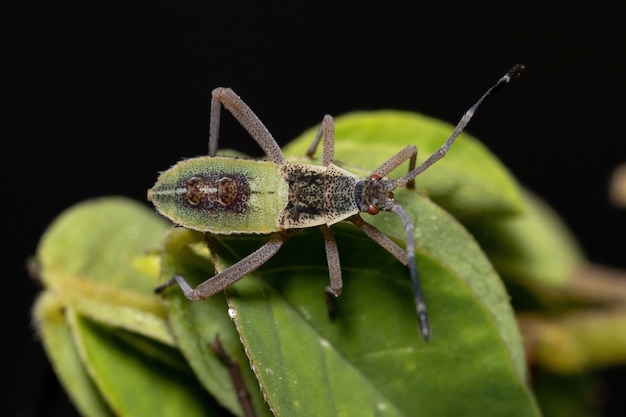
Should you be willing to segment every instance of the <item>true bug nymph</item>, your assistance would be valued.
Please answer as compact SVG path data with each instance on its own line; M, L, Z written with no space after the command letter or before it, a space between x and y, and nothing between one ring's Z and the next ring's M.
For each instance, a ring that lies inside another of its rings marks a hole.
M516 65L502 77L465 113L445 143L425 161L416 168L417 146L407 146L363 179L339 167L334 164L334 119L326 114L307 154L311 158L323 138L322 166L287 162L271 133L247 105L230 88L215 88L212 93L209 135L209 155L183 160L161 174L153 188L148 190L148 200L153 202L158 212L182 227L213 234L272 234L267 243L245 258L193 288L178 274L157 288L157 293L177 283L190 301L205 299L221 291L258 268L274 255L295 229L319 226L323 235L331 284L325 288L328 295L339 296L343 286L337 245L330 226L341 221L352 222L409 269L422 336L428 341L430 330L427 312L415 262L414 223L406 212L394 199L393 190L405 186L412 187L415 177L442 158L468 123L481 103L496 90L521 74L524 65ZM267 154L269 161L260 161L217 156L221 106L230 112ZM389 211L399 216L406 231L406 250L399 246L383 233L363 220L359 213L364 212L374 215L381 211ZM387 174L408 159L409 173L397 180L386 178Z

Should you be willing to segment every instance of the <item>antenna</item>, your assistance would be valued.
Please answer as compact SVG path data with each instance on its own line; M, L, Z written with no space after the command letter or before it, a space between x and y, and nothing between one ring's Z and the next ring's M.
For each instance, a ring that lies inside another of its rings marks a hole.
M518 78L526 67L522 64L518 64L514 66L491 87L481 96L475 104L468 109L454 129L452 133L442 146L433 153L430 157L417 167L404 176L395 181L396 188L404 186L418 175L427 169L447 154L448 150L467 125L480 105L491 95L512 80Z

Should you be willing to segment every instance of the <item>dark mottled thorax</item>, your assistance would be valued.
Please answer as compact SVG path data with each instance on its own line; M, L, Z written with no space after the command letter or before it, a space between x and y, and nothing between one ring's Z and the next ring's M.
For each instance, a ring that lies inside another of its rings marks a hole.
M324 224L332 224L344 219L356 213L357 208L354 199L354 187L357 180L356 176L332 164L328 167L300 164L286 164L283 169L283 174L288 184L288 202L281 219L281 225L285 228L301 228Z

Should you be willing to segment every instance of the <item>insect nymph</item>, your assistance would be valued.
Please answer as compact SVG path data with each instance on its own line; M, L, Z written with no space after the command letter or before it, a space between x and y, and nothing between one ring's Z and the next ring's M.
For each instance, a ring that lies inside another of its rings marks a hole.
M417 146L407 146L363 179L334 164L334 119L326 114L307 154L311 158L319 144L323 140L322 166L287 162L270 132L252 111L230 88L216 88L212 93L209 136L209 155L184 160L161 173L155 185L148 192L148 198L160 213L182 227L213 234L271 234L268 242L257 250L228 268L193 288L178 274L156 289L157 293L177 283L187 298L193 301L207 298L221 291L258 268L274 255L296 229L320 227L324 239L331 284L325 288L328 295L337 296L342 292L342 275L337 246L330 226L341 221L350 221L407 267L413 287L416 306L422 336L427 340L430 335L428 317L415 260L414 223L406 212L394 199L393 190L402 186L413 187L414 178L442 158L470 120L476 110L489 95L521 74L524 65L516 65L495 83L464 115L449 137L440 148L416 168ZM268 161L248 160L216 155L222 105L231 113L268 155ZM364 212L374 216L380 211L391 212L400 217L406 231L406 249L402 248L380 231L363 220L359 213ZM386 178L388 174L405 161L409 161L409 172L397 180Z

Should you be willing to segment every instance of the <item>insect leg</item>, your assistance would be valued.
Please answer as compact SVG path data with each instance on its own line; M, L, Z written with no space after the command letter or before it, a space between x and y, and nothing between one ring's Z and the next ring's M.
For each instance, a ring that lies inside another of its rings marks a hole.
M195 301L206 299L215 294L223 290L257 269L275 255L282 245L291 235L289 231L274 232L268 242L257 250L228 268L198 285L196 288L192 288L186 280L180 275L175 276L155 290L158 294L168 287L178 283L188 300Z
M320 226L324 239L326 253L330 279L330 285L325 288L326 293L335 296L339 296L342 291L343 285L341 268L337 244L331 229L326 225Z
M385 234L372 225L366 222L358 215L358 214L346 219L354 224L373 240L397 259L401 263L406 266L407 264L407 252L398 245Z
M315 136L314 140L308 149L306 155L311 158L312 158L322 138L324 139L323 146L323 152L322 163L325 167L334 161L334 135L335 123L333 117L329 115L325 115Z
M330 280L330 285L325 286L325 291L328 314L332 318L335 314L335 305L334 298L338 297L342 292L343 286L342 274L337 244L331 229L326 225L321 225L320 227L323 234L326 254Z
M408 159L409 161L409 173L415 168L418 149L414 146L407 146L395 155L383 163L370 174L370 177L377 175L377 176L384 177L401 164ZM414 188L414 179L411 179L407 184L407 188Z
M217 151L220 122L221 106L223 105L249 133L267 155L271 161L278 163L284 163L285 159L279 146L269 131L254 112L250 108L232 89L220 87L213 89L212 94L210 117L209 140L209 155L214 157Z

